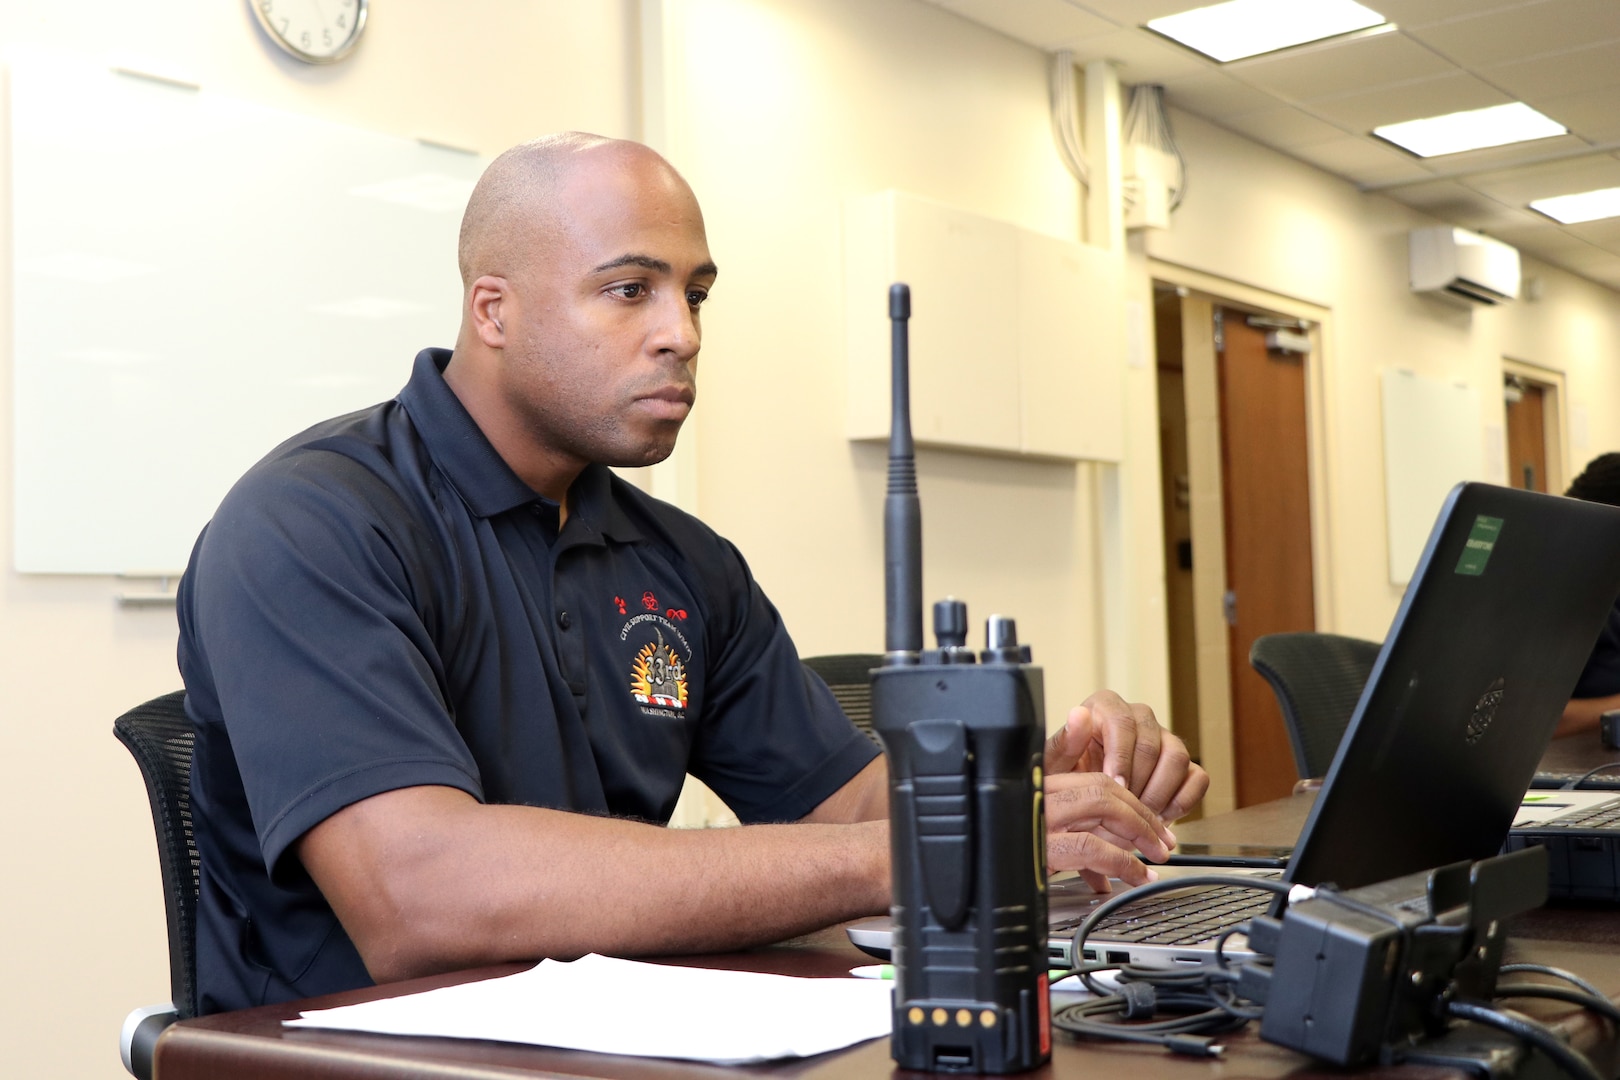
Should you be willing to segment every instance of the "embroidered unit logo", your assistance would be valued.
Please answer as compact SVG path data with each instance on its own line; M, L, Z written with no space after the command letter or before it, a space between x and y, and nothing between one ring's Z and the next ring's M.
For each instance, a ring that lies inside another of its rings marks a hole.
M636 653L631 672L630 689L635 699L642 704L681 710L686 708L688 691L685 666L675 652L664 640L662 634L658 632L656 641L647 643Z

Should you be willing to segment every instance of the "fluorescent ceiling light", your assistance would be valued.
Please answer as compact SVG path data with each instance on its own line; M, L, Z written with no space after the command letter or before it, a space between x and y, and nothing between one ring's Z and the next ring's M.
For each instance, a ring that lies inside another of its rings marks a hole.
M1535 200L1529 203L1529 207L1563 224L1570 224L1620 216L1620 186Z
M1373 128L1374 134L1421 157L1431 157L1567 134L1568 129L1521 102L1464 111Z
M1147 21L1147 28L1223 63L1384 24L1384 16L1352 0L1232 0Z

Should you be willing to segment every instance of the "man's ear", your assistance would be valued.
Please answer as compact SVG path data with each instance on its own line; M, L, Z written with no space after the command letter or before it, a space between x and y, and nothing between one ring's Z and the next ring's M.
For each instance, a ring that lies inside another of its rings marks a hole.
M486 274L474 281L470 289L469 314L474 331L481 342L489 348L499 349L504 347L505 341L502 312L509 288L507 279Z

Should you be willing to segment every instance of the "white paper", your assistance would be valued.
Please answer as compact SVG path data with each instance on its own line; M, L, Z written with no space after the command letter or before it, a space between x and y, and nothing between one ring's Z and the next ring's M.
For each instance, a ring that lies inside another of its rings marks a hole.
M640 963L592 954L570 963L548 960L515 975L333 1009L308 1011L286 1025L397 1034L485 1039L627 1055L677 1058L736 1064L815 1055L890 1033L892 982L852 978L818 979Z

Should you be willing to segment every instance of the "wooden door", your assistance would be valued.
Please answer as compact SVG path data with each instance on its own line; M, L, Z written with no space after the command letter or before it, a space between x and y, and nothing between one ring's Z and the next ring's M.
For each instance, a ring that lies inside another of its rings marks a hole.
M1511 389L1517 390L1518 401L1513 400L1514 394L1510 393L1507 403L1508 481L1512 487L1548 493L1545 416L1546 394L1543 385L1516 379Z
M1217 308L1217 357L1221 414L1222 474L1228 591L1227 612L1233 712L1233 743L1237 805L1244 806L1289 794L1298 776L1287 733L1273 692L1247 661L1253 641L1262 634L1315 629L1306 415L1305 356L1267 351L1264 328L1247 325L1244 312Z

